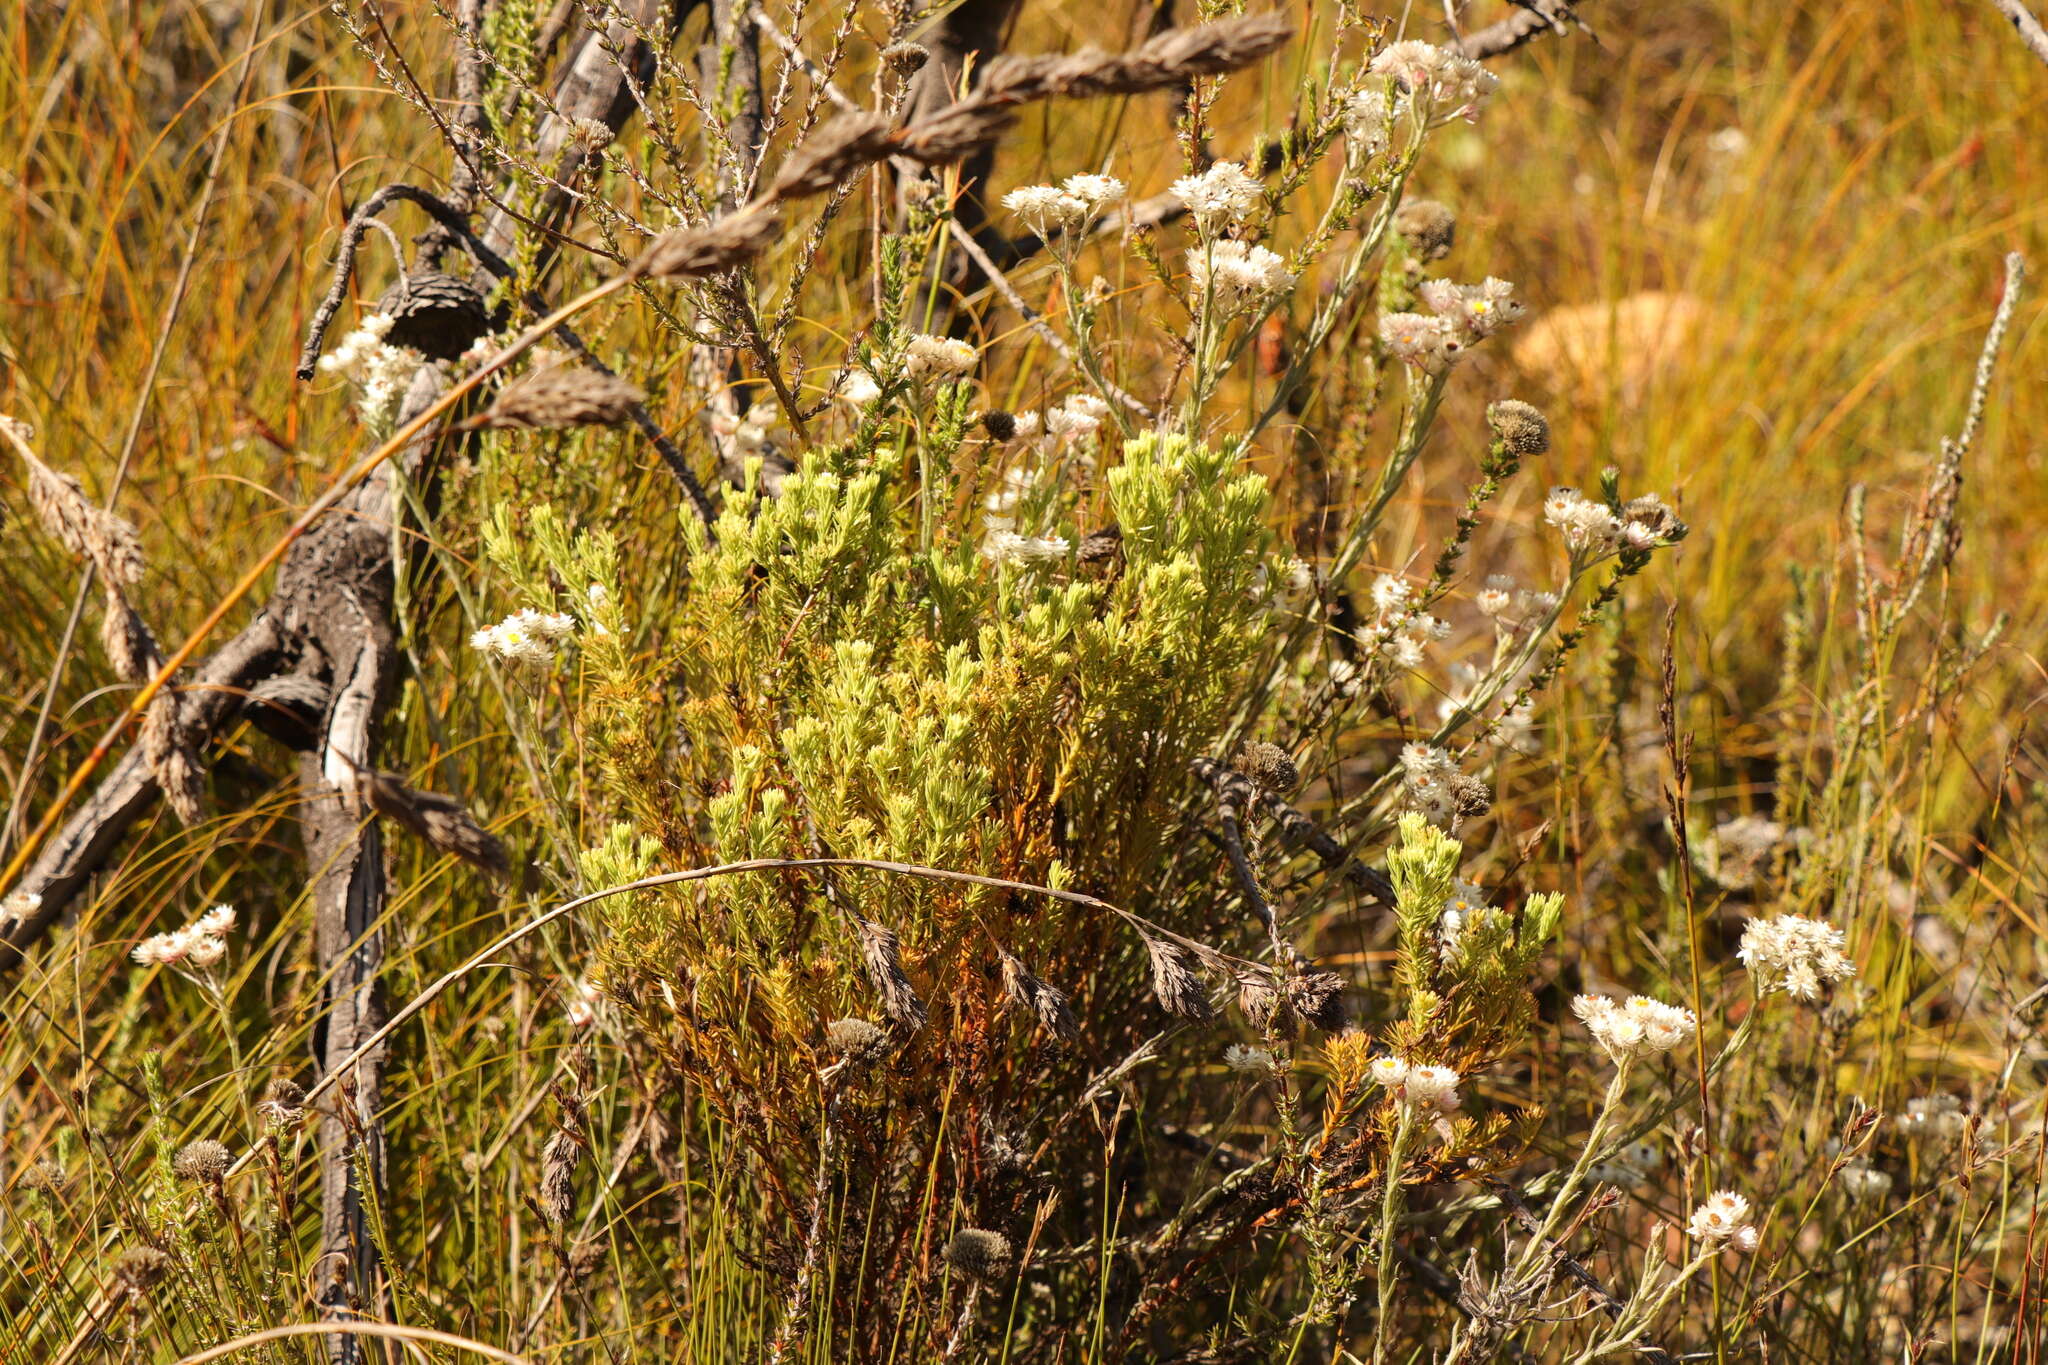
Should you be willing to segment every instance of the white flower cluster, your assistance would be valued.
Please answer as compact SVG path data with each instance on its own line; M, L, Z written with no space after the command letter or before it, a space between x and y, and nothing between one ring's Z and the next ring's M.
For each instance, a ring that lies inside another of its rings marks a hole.
M1757 1230L1749 1223L1750 1207L1748 1200L1735 1192L1723 1190L1715 1193L1695 1210L1688 1223L1688 1230L1691 1236L1710 1246L1731 1245L1740 1252L1749 1253L1755 1249L1759 1240Z
M1232 1043L1226 1050L1224 1056L1225 1063L1232 1071L1242 1074L1256 1076L1268 1074L1275 1070L1276 1061L1274 1053L1265 1049Z
M1491 575L1485 581L1484 587L1475 595L1475 605L1482 614L1496 621L1498 627L1523 625L1538 617L1546 615L1559 604L1559 595L1553 592L1520 588L1512 575Z
M1033 185L1011 190L1002 200L1003 206L1018 217L1040 238L1049 239L1058 232L1079 227L1125 197L1126 186L1117 178L1096 174L1076 174L1058 185Z
M994 528L986 532L980 546L981 555L995 564L1037 564L1063 559L1071 548L1069 540L1056 535L1030 536L1005 528Z
M495 625L473 632L469 642L471 646L511 664L542 668L552 664L559 644L575 632L575 622L572 616L526 608L511 614Z
M1444 905L1436 926L1440 956L1446 966L1454 965L1460 956L1460 946L1468 931L1499 916L1502 912L1487 904L1485 890L1473 883L1459 880Z
M1406 581L1392 574L1380 574L1370 590L1375 617L1357 630L1357 639L1368 654L1387 658L1398 668L1408 671L1420 667L1426 657L1426 644L1449 638L1449 624L1414 607L1415 589Z
M1824 921L1791 915L1778 915L1766 920L1747 919L1738 956L1756 978L1760 993L1767 994L1780 990L1799 999L1816 1000L1824 986L1854 976L1856 966L1844 955L1845 933Z
M1352 159L1356 162L1369 160L1384 153L1388 144L1388 125L1392 110L1384 90L1366 87L1346 99L1343 116L1343 126Z
M1422 742L1411 742L1404 745L1398 758L1403 778L1403 803L1406 808L1420 813L1432 824L1442 827L1450 825L1475 793L1484 798L1485 784L1479 778L1462 773L1452 755L1447 751Z
M1454 364L1470 346L1478 344L1521 316L1524 307L1512 297L1513 284L1490 276L1478 285L1460 285L1444 280L1426 280L1417 291L1430 313L1401 312L1383 316L1380 323L1380 336L1390 353L1405 364L1436 374Z
M1069 540L1052 534L1032 535L1019 532L1017 525L1020 507L1047 485L1046 464L1013 466L1004 472L1002 483L984 498L984 536L979 552L991 562L1017 564L1043 563L1064 558L1071 548ZM1098 432L1109 413L1108 403L1092 394L1076 393L1042 414L1034 412L1014 414L1011 440L1029 443L1043 462L1071 452L1077 444ZM1093 463L1085 454L1077 456L1084 463Z
M1245 311L1258 310L1293 286L1294 279L1281 256L1265 247L1221 238L1188 252L1191 285L1198 304L1212 309L1215 316L1226 318Z
M345 335L335 350L319 357L318 367L322 372L338 374L354 382L359 390L357 404L361 417L373 430L384 431L395 417L407 386L424 361L417 352L389 344L384 340L396 321L390 315L379 313L366 316L356 328Z
M1563 532L1567 545L1575 551L1585 549L1605 554L1620 549L1646 551L1677 542L1688 530L1655 493L1629 500L1618 512L1602 502L1586 498L1575 487L1559 486L1551 488L1544 502L1544 519Z
M1628 1145L1610 1161L1596 1163L1588 1169L1588 1179L1633 1191L1643 1190L1648 1187L1652 1175L1663 1168L1666 1159L1664 1151L1654 1141L1642 1140Z
M1486 688L1488 673L1471 662L1459 661L1450 666L1450 684L1439 700L1437 714L1440 723L1447 724L1466 712L1476 715L1476 705L1483 690L1498 691ZM1499 715L1486 743L1523 755L1533 755L1541 751L1536 732L1536 703L1531 697ZM1505 687L1516 687L1516 679L1509 679ZM1551 594L1530 594L1547 598Z
M42 896L36 893L23 891L15 891L0 899L0 933L16 922L28 920L42 905Z
M849 368L832 393L833 398L857 410L865 409L877 401L882 395L882 388L865 369L856 366Z
M213 907L185 927L145 939L131 953L132 960L139 965L210 968L224 957L226 952L226 935L235 927L237 915L230 905L222 904Z
M1605 995L1579 995L1572 1002L1573 1013L1584 1022L1597 1043L1618 1063L1668 1053L1690 1041L1697 1034L1697 1020L1692 1011L1637 995L1620 1004Z
M1422 109L1425 119L1433 124L1457 118L1475 121L1479 108L1498 86L1498 79L1477 62L1456 51L1417 40L1392 43L1373 57L1368 71L1397 82Z
M769 442L769 434L779 421L779 411L767 404L756 404L743 413L716 411L711 415L710 425L714 435L729 444L734 454L741 458L763 453Z
M571 1029L578 1031L588 1028L596 1022L598 1007L603 999L602 985L588 976L582 976L574 982L565 1011L565 1018Z
M1182 201L1201 236L1212 236L1222 229L1245 221L1263 200L1262 184L1237 162L1217 162L1201 174L1181 177L1172 183L1171 192Z
M905 373L912 379L937 378L954 378L970 373L977 361L977 352L971 344L962 340L921 333L908 336L904 348Z
M1889 1196L1894 1182L1890 1175L1861 1162L1852 1162L1842 1167L1837 1176L1838 1183L1844 1194L1850 1201L1858 1203L1875 1203Z
M1959 1100L1952 1095L1936 1094L1910 1099L1895 1122L1908 1141L1926 1142L1943 1147L1960 1139L1968 1128L1968 1119Z
M1442 1066L1413 1066L1401 1058L1387 1055L1375 1059L1369 1066L1369 1075L1372 1081L1394 1094L1404 1103L1417 1109L1454 1110L1462 1101L1457 1087L1462 1079L1454 1069Z

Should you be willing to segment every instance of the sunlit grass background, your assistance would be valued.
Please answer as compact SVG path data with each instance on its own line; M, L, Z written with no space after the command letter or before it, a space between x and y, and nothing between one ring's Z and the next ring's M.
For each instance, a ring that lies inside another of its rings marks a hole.
M1882 6L1761 0L1614 6L1587 0L1594 33L1538 41L1504 61L1497 113L1442 146L1415 187L1460 215L1449 275L1508 277L1537 312L1517 345L1476 358L1445 429L1471 431L1483 401L1510 392L1545 404L1556 447L1515 486L1474 560L1495 569L1522 562L1546 484L1593 485L1609 463L1675 502L1695 534L1631 590L1626 610L1547 703L1556 741L1502 829L1546 830L1532 852L1573 897L1566 933L1594 971L1637 970L1680 906L1673 861L1643 847L1641 791L1658 783L1651 697L1670 611L1681 724L1695 733L1693 814L1703 827L1759 807L1783 773L1823 781L1845 707L1901 717L1924 659L1874 681L1855 667L1845 507L1861 485L1873 549L1888 558L1942 436L1957 430L2008 250L2048 273L2048 77L1985 5L1903 0ZM346 397L290 372L347 210L387 180L436 181L447 160L416 112L379 86L321 6L32 2L0 8L0 409L35 425L45 457L105 497L128 456L117 507L140 526L152 565L136 604L172 643L358 447ZM1887 1107L1935 1080L1965 1089L2008 1085L2000 1003L2025 995L2043 972L2039 724L2048 472L2048 308L2039 289L2023 302L1965 482L1963 550L1928 608L1978 633L2005 612L2003 637L1960 694L1884 733L1837 816L1864 824L1911 874L1812 908L1846 918L1878 1005L1896 1022L1833 1085ZM216 899L248 907L257 935L241 964L251 1074L304 1068L313 994L290 784L256 743L235 742L217 773L215 821L187 831L154 813L77 914L0 987L0 1185L76 1131L120 1158L143 1150L139 1054L165 1053L173 1137L214 1132L226 1110L219 1025L181 985L133 986L125 948ZM523 1190L528 1123L555 1063L549 981L576 973L571 939L445 997L393 1058L394 1201L481 1152L468 1203L404 1220L424 1302L450 1324L508 1342L574 1337L524 1273ZM32 818L123 703L85 620L64 652L78 569L30 527L10 464L0 554L0 787ZM447 590L433 587L408 623L409 694L391 724L389 762L465 791L493 792L491 740L440 725L474 677L428 625ZM500 916L448 862L402 845L388 994L401 1001L475 945ZM1158 110L1133 110L1104 138L1094 121L1028 118L1002 155L999 186L1098 165L1156 192L1171 175L1173 143ZM651 566L678 561L666 474L644 446L596 466L567 441L520 493L612 508L621 537ZM6 1273L69 1286L61 1293L4 1290L8 1331L66 1339L117 1215L63 1229L48 1266L17 1259ZM1144 5L1032 3L1014 45L1040 51L1140 34ZM774 1310L736 1293L677 1329L667 1349L708 1356L761 1331ZM1418 531L1374 547L1389 567L1425 556L1462 485L1455 476L1405 493ZM657 418L683 431L699 405L678 368L647 361ZM1967 969L1989 1023L1957 1029L1925 1006ZM1549 310L1579 310L1573 357L1539 345ZM1656 320L1654 346L1604 322L1620 306ZM393 6L400 34L420 35L426 7ZM1340 423L1312 399L1303 421L1326 434ZM90 1199L115 1211L135 1193L113 1184ZM388 249L372 237L373 279L389 278ZM1788 618L1808 647L1786 665ZM1438 34L1437 6L1425 5L1414 26Z

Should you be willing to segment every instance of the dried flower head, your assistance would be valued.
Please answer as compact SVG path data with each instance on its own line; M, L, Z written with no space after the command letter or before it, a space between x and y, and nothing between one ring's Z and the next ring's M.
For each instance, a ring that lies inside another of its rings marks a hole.
M981 421L984 431L990 439L999 442L1007 442L1015 438L1018 433L1018 424L1016 416L1007 410L992 409L982 413Z
M1000 1233L979 1229L967 1228L959 1231L948 1242L944 1251L945 1260L955 1269L983 1283L998 1283L1007 1276L1012 1262L1013 1252L1009 1240Z
M173 1261L170 1255L157 1247L141 1244L127 1248L117 1259L114 1266L114 1275L119 1284L130 1293L139 1296L144 1295L162 1281L173 1269Z
M1334 1033L1342 1030L1347 1022L1343 996L1345 983L1342 977L1332 972L1305 973L1289 979L1287 991L1289 1005L1298 1016L1320 1031Z
M1455 50L1415 40L1392 43L1373 57L1367 69L1374 74L1390 78L1409 94L1432 125L1460 117L1474 122L1480 107L1498 85L1498 79L1477 62Z
M1292 757L1280 746L1264 741L1255 741L1244 746L1237 759L1236 768L1258 786L1281 796L1290 792L1299 784L1300 774Z
M232 1162L231 1154L225 1145L213 1139L199 1139L182 1147L173 1159L173 1171L180 1179L210 1185L217 1185L223 1180Z
M54 1160L44 1158L31 1163L23 1170L18 1178L19 1187L53 1202L60 1199L68 1182L63 1168Z
M830 1021L825 1028L826 1043L834 1054L857 1065L869 1065L882 1059L889 1051L890 1037L886 1030L865 1019L848 1017Z
M1853 1162L1842 1167L1837 1176L1837 1181L1844 1194L1850 1201L1860 1203L1878 1203L1889 1196L1894 1183L1891 1175L1860 1162Z
M1505 449L1518 456L1531 456L1545 454L1550 449L1550 430L1545 415L1533 405L1514 399L1503 399L1489 405L1486 414L1487 422Z
M900 940L896 932L874 921L857 918L855 927L860 943L864 967L881 1000L886 1017L898 1028L914 1031L924 1026L928 1016L926 1008L911 984L901 960Z
M296 1130L304 1121L306 1116L306 1090L290 1078L278 1077L270 1081L258 1106L258 1113L276 1128L286 1131Z
M574 1210L574 1175L581 1158L583 1144L571 1129L557 1126L553 1131L543 1149L536 1201L548 1222L559 1228Z
M927 64L931 55L928 49L914 42L903 41L890 44L883 49L880 55L884 64L900 76L908 76L917 72Z
M1456 214L1446 205L1434 199L1404 200L1392 219L1392 227L1406 242L1415 256L1424 262L1433 262L1447 256L1455 244Z
M1229 1069L1239 1074L1257 1077L1271 1074L1276 1068L1276 1056L1271 1050L1231 1043L1225 1050L1224 1060Z
M1237 974L1239 1007L1251 1027L1262 1035L1270 1035L1284 1018L1286 999L1268 971L1248 970Z
M1781 990L1798 999L1817 999L1825 986L1854 976L1856 966L1844 955L1845 933L1823 921L1792 915L1780 915L1769 918L1747 920L1738 955L1755 979L1760 995Z

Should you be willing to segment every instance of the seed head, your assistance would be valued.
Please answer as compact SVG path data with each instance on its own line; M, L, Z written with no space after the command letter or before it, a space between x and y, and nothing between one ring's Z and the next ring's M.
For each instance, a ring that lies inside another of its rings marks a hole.
M1543 413L1532 405L1516 399L1502 399L1488 406L1486 415L1488 423L1505 448L1517 456L1531 456L1545 454L1550 449L1550 432L1547 420Z
M1214 1011L1203 983L1190 964L1191 954L1177 944L1147 935L1145 940L1150 962L1153 991L1161 1007L1171 1015L1194 1021L1202 1021L1212 1017Z
M1293 977L1288 984L1288 1001L1295 1012L1315 1028L1330 1033L1341 1031L1347 1021L1343 999L1344 981L1337 973L1319 972Z
M827 1045L834 1054L858 1065L869 1065L882 1059L889 1051L889 1036L886 1030L866 1020L858 1018L844 1018L831 1021L825 1028Z
M914 42L897 42L885 47L880 54L884 64L900 76L908 76L920 70L928 63L931 54L928 49Z
M1284 749L1270 742L1258 741L1246 745L1240 753L1236 765L1237 769L1262 789L1280 796L1290 792L1299 784L1300 777L1297 765Z
M188 1144L177 1153L173 1161L173 1170L179 1178L198 1183L216 1186L223 1180L231 1164L231 1155L225 1145L213 1139L201 1139Z
M1017 420L1014 414L1008 411L999 409L992 409L983 413L981 420L985 432L989 438L998 442L1007 442L1016 436L1018 428Z
M635 274L659 280L673 280L708 275L742 264L766 249L780 233L781 219L775 212L757 210L733 213L702 227L672 230L659 236L630 268Z
M1438 201L1422 199L1404 202L1396 212L1393 221L1394 230L1407 241L1414 254L1423 261L1439 260L1449 253L1455 241L1456 217L1452 210Z
M162 1250L144 1243L127 1248L115 1262L114 1275L121 1285L135 1295L142 1295L162 1281L172 1268L172 1258Z
M986 1283L997 1283L1007 1276L1013 1256L1010 1241L998 1232L969 1228L958 1231L945 1247L944 1257L951 1266L965 1274Z
M304 1122L306 1115L306 1093L302 1086L287 1078L279 1077L270 1081L257 1110L275 1126L286 1131L295 1130Z

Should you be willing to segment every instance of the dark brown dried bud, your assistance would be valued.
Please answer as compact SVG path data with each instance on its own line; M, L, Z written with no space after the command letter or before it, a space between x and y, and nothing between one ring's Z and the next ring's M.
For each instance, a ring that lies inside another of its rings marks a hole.
M889 121L870 113L851 113L839 116L816 130L787 156L770 190L770 198L781 200L811 197L830 192L874 163L887 159L893 147Z
M296 1129L304 1122L306 1115L306 1093L303 1087L288 1078L278 1077L270 1081L258 1106L258 1113L276 1127L288 1131Z
M1146 935L1144 941L1148 952L1153 991L1161 1006L1170 1015L1194 1021L1204 1021L1214 1016L1214 1010L1207 991L1191 963L1192 955L1172 942Z
M474 342L492 328L484 296L466 280L438 271L416 271L403 276L382 296L377 309L394 320L383 340L390 345L408 347L434 360L452 360L464 354Z
M1014 439L1017 429L1017 423L1014 414L1002 409L993 409L982 413L981 423L988 438L1000 442L1005 442Z
M231 1154L225 1145L213 1139L200 1139L186 1145L175 1156L172 1163L174 1172L179 1178L198 1183L217 1186L223 1180L232 1163Z
M873 921L856 920L855 926L861 947L864 967L881 1000L884 1012L894 1025L912 1032L924 1026L928 1016L926 1008L913 988L901 961L900 940L894 931Z
M1452 774L1446 779L1451 796L1454 814L1459 820L1483 817L1492 807L1492 791L1484 780L1470 774Z
M1272 1034L1283 1018L1286 1006L1285 999L1269 974L1257 970L1238 973L1239 1006L1248 1023L1262 1036Z
M105 603L101 634L103 648L116 675L128 682L140 682L153 675L161 660L154 637L116 584L108 579L105 583Z
M140 1296L160 1283L173 1268L172 1258L165 1252L155 1247L144 1244L129 1247L116 1260L114 1274L117 1281L131 1293Z
M1317 972L1293 977L1288 984L1289 1003L1298 1015L1317 1029L1332 1033L1341 1031L1347 1019L1343 1001L1344 981L1338 974L1327 972Z
M897 42L889 45L883 49L880 55L884 64L900 76L908 76L920 70L929 62L931 54L928 49L914 42Z
M63 1168L53 1160L43 1159L32 1163L21 1174L18 1180L19 1187L53 1201L60 1199L68 1181Z
M1514 399L1503 399L1489 405L1486 414L1487 422L1505 449L1517 456L1541 455L1550 449L1550 430L1545 415L1533 405Z
M1122 553L1123 539L1120 526L1112 524L1104 529L1091 533L1082 539L1077 548L1077 562L1081 564L1092 564L1103 563L1117 558Z
M1012 1264L1013 1254L1009 1240L1000 1233L980 1229L966 1228L956 1233L944 1250L944 1258L953 1268L977 1280L991 1284L999 1283L1007 1277Z
M866 1020L858 1018L843 1018L830 1021L825 1028L826 1043L834 1054L857 1065L870 1065L882 1059L890 1049L890 1036L886 1030Z
M509 874L510 858L503 843L482 827L459 801L445 795L412 788L397 773L379 771L362 773L362 789L374 810L401 823L436 848L464 859L498 879Z
M621 378L579 365L562 363L538 367L504 389L486 412L464 425L484 429L554 429L593 425L615 425L627 421L644 396L640 389Z
M537 1202L544 1217L552 1224L559 1227L569 1218L574 1206L574 1175L582 1153L582 1144L571 1130L558 1127L552 1133L543 1150Z
M1013 954L999 950L999 958L1006 997L1012 1005L1030 1011L1045 1030L1061 1043L1071 1044L1079 1040L1079 1030L1065 994L1041 981Z
M707 275L743 264L767 248L778 237L782 225L779 215L766 209L747 208L702 227L672 230L657 237L629 269L633 274L663 281Z
M1247 744L1239 754L1235 767L1260 788L1278 795L1286 795L1300 783L1299 771L1291 756L1279 746L1268 742L1259 741Z
M1448 254L1455 242L1456 218L1452 210L1438 201L1421 199L1405 201L1396 211L1392 223L1395 232L1405 239L1415 256L1424 261L1436 261Z

